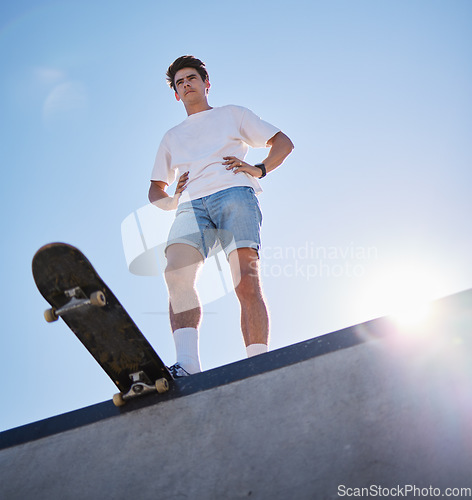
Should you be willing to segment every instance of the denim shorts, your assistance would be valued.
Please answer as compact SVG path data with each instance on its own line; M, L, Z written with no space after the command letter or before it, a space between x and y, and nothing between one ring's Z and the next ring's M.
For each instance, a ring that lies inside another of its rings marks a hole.
M200 251L204 259L220 244L224 250L227 258L232 251L239 248L253 248L259 252L260 246L260 232L262 221L262 215L257 197L252 187L235 186L204 197L179 204L174 221L169 233L166 249L174 243L184 243L190 245Z

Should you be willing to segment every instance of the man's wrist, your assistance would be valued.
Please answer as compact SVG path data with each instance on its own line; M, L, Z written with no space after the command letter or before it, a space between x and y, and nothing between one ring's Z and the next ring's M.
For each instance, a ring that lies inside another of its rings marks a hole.
M258 168L262 171L262 175L259 177L258 178L260 179L266 176L267 172L266 173L266 168L263 162L258 164L253 165Z

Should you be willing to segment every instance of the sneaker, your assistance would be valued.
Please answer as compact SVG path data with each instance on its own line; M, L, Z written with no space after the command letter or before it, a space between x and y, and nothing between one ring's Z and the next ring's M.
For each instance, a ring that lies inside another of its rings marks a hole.
M174 379L183 377L190 376L190 372L189 374L178 362L168 368L171 374Z

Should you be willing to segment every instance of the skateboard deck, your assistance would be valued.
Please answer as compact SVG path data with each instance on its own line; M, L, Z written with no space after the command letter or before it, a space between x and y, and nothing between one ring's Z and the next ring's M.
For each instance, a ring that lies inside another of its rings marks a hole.
M155 391L162 393L167 391L173 379L166 366L157 354L112 292L100 277L86 257L76 247L63 243L51 243L40 248L34 256L32 264L33 277L40 293L52 307L46 310L44 316L47 321L52 322L61 317L71 330L105 371L121 392L113 397L114 404L121 407L128 399Z

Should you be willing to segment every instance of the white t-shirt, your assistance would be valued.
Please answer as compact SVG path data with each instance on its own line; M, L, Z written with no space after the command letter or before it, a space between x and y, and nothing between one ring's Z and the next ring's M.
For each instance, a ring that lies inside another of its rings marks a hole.
M243 161L250 146L255 148L266 147L266 142L281 130L261 119L247 108L233 105L229 105L200 112L189 116L181 123L167 132L164 136L159 147L150 180L163 181L169 185L184 172L189 171L189 182L179 201L181 202L203 197L233 186L252 186L257 194L262 190L257 180L252 176L242 172L235 174L223 164L225 156L234 156Z

